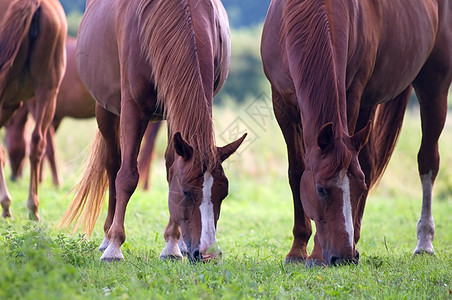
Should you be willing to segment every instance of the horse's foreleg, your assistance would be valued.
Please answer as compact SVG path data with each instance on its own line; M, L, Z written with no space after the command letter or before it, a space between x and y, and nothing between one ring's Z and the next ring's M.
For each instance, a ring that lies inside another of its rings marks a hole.
M416 254L425 253L435 253L432 242L434 237L435 227L432 212L432 192L435 179L439 169L439 161L438 140L445 123L447 112L447 89L440 92L418 88L416 91L418 96L421 110L422 130L422 139L420 149L418 153L418 166L423 192L423 196L421 214L417 227L417 236L418 242L414 252Z
M186 246L180 238L181 234L180 228L177 224L173 222L171 218L170 218L164 232L164 238L166 243L164 248L160 255L160 259L164 260L165 259L169 259L182 260L183 254L180 250L187 252L187 249L181 249L179 245L182 241L182 246Z
M38 89L35 91L36 97L36 106L35 119L36 123L32 135L30 143L30 179L29 194L27 202L27 206L29 210L29 218L33 220L39 220L40 218L38 211L39 202L38 193L38 188L41 162L45 151L46 143L46 134L53 118L55 108L57 89L50 90L46 89Z
M107 235L113 221L116 203L116 190L115 186L116 176L120 166L120 154L118 137L119 123L119 117L109 112L99 105L96 105L96 117L99 129L107 145L107 157L104 163L109 181L109 194L108 211L106 219L104 223L104 231L105 235L103 241L99 247L99 251L104 252L108 246L109 242Z
M294 212L294 225L293 230L294 240L291 248L286 257L286 262L304 262L308 257L307 248L307 244L312 233L311 221L305 214L300 198L300 180L304 170L303 153L303 142L302 135L301 120L293 121L292 118L299 119L299 114L286 108L288 105L282 97L275 91L273 91L273 100L275 116L283 133L287 146L289 165L289 181L293 196Z
M102 255L101 260L107 261L118 260L124 259L120 249L126 237L124 227L124 223L126 207L130 198L137 186L139 177L137 165L137 160L140 144L145 130L148 123L148 119L144 114L143 110L132 98L124 98L127 100L122 100L120 123L121 166L116 178L116 205L112 224L108 232L107 237L109 241L109 245Z

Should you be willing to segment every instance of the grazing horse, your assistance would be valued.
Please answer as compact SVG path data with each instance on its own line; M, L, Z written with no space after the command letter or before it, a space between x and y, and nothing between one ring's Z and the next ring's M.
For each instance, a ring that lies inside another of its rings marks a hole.
M446 0L383 0L379 1L361 0L272 0L264 26L261 51L265 73L271 84L274 111L287 145L289 165L289 180L293 195L294 209L293 245L286 257L286 261L300 261L309 266L316 264L336 265L341 263L358 262L359 254L355 247L360 237L361 222L368 191L382 175L397 141L411 88L415 88L420 104L423 136L418 157L419 171L423 189L422 213L417 227L418 243L414 253L433 252L434 225L431 211L432 187L439 168L438 139L445 123L447 111L447 95L452 77L452 1ZM312 233L311 220L315 221L314 249L309 257L307 251L307 243Z
M61 4L56 0L0 0L0 102L1 108L0 127L6 124L15 111L20 107L23 99L36 98L36 123L32 134L30 152L30 185L27 205L29 210L30 219L39 220L38 207L39 203L38 194L38 178L40 165L46 144L45 137L53 116L57 92L64 72L66 60L64 47L67 29L66 18ZM11 197L6 186L3 168L5 163L5 156L2 148L0 154L0 200L3 210L3 217L11 217L10 209Z
M54 116L46 137L47 141L47 145L45 153L50 165L52 173L53 183L58 186L61 181L57 170L54 146L54 135L64 117L70 117L80 119L90 118L95 116L95 101L86 89L80 79L77 72L75 63L76 43L76 39L72 37L68 36L66 40L66 47L67 63L66 68L57 97ZM11 119L6 126L7 129L5 138L12 171L11 177L15 179L21 176L26 150L26 143L24 133L29 113L30 111L36 120L36 100L34 98L26 102L16 113Z
M76 39L68 35L66 42L66 47L67 63L66 68L57 97L54 116L50 127L47 134L47 145L44 157L48 159L52 174L52 178L54 185L59 186L61 181L58 171L55 155L54 135L60 125L63 118L68 117L79 119L91 118L95 116L95 100L86 89L83 84L76 69ZM14 115L6 125L7 130L5 140L12 171L11 177L14 181L21 176L25 160L26 150L26 143L25 130L29 112L36 117L36 101L33 97L18 109ZM161 123L149 123L145 136L145 142L140 153L140 174L144 174L144 186L148 188L149 168L151 162L155 139ZM43 166L41 165L40 179L42 179Z
M107 218L104 224L105 237L100 246L103 261L123 260L123 255L120 248L125 239L124 223L126 206L138 183L137 158L142 137L149 121L166 118L168 122L168 144L165 156L169 189L168 203L170 219L164 233L166 245L160 257L181 259L184 251L190 259L207 261L218 256L220 252L216 242L216 227L222 201L228 194L228 181L220 164L239 147L245 136L226 146L219 148L215 146L212 116L212 99L226 81L230 57L229 27L226 12L219 0L149 0L113 1L99 0L89 1L80 27L77 50L77 62L80 75L87 88L97 101L96 116L100 130L94 140L87 170L78 186L78 192L62 219L62 226L75 222L75 228L82 224L86 232L91 232L99 214L106 188L109 182L109 201Z

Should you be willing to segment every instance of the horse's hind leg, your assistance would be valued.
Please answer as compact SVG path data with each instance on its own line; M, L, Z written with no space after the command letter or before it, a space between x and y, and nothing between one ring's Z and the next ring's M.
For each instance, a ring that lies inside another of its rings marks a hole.
M116 190L115 186L116 176L120 166L120 155L118 135L119 125L119 117L109 112L99 105L96 105L96 117L99 129L106 143L107 153L107 157L105 162L105 166L109 182L109 194L108 211L106 219L104 223L104 231L105 235L104 239L99 247L99 251L104 252L108 246L109 242L107 235L113 221L116 203Z
M47 141L47 143L45 153L45 157L48 160L52 174L52 180L54 185L58 187L61 183L61 180L59 176L57 165L56 160L57 162L54 143L54 136L56 129L52 124L48 130L46 137ZM44 159L43 159L41 164L40 173L40 181L44 180L43 179L43 165Z
M304 262L308 256L307 251L307 244L312 232L311 221L306 215L302 206L300 198L300 180L304 170L303 156L303 146L301 122L298 111L295 107L288 107L289 105L282 97L279 93L274 90L272 94L274 111L276 118L285 138L288 153L289 167L289 181L293 196L294 212L294 225L293 230L294 240L291 248L286 257L286 262Z
M28 118L28 110L26 105L24 105L17 110L11 120L7 123L6 127L5 142L8 153L9 158L11 167L11 180L15 181L22 176L22 173L25 161L26 153L26 148L25 129Z
M433 63L424 67L422 71L413 84L415 88L420 104L422 127L422 139L420 149L418 153L418 166L423 192L423 197L421 215L417 227L417 234L418 242L414 252L415 254L426 253L435 253L432 242L434 237L435 227L432 215L432 191L435 179L438 173L440 160L438 148L438 140L443 129L445 123L447 112L447 96L452 76L452 61L449 61L450 68L446 73L442 72L437 72ZM445 71L444 66L438 69Z
M57 89L38 89L36 92L36 112L35 119L36 123L32 135L30 146L30 181L29 194L27 204L29 211L29 218L33 220L39 220L40 218L38 211L39 202L38 195L38 189L40 169L41 162L45 151L46 143L46 134L53 118Z

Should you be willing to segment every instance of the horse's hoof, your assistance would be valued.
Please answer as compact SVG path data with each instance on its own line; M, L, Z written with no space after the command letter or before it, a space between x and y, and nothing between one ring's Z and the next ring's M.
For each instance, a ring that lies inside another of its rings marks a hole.
M101 261L109 263L115 262L124 261L124 258L122 257L101 257Z
M34 221L35 221L39 222L41 219L39 213L34 213L30 212L29 215L29 220Z
M174 261L182 261L183 258L181 256L173 255L162 255L158 258L163 261L163 260Z
M434 251L429 251L425 249L416 249L413 254L414 256L425 255L435 256L435 255Z
M286 257L285 259L285 263L288 264L304 264L306 263L306 259L302 257Z
M123 261L124 259L124 257L120 249L121 248L117 246L113 243L110 243L106 250L103 253L101 257L101 261L109 262L116 261Z
M14 219L11 213L9 211L7 212L3 212L2 215L3 218L6 219L14 220Z
M104 238L100 245L98 249L99 251L99 252L103 253L107 248L109 244L109 240L106 238Z

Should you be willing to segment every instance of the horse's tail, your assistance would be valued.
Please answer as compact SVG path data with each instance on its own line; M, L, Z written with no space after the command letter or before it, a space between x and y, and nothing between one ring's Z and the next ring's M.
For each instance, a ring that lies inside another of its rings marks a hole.
M82 225L85 233L89 236L93 230L104 203L106 191L108 186L108 179L105 167L106 157L106 143L99 130L96 135L92 143L90 151L90 155L85 162L84 173L78 184L72 189L76 191L76 195L65 212L60 221L60 227L69 227L75 220L74 231Z
M40 5L40 0L16 0L10 4L4 17L0 25L1 30L0 33L0 94L2 93L7 76L15 60L26 34L28 34L32 20Z
M370 143L373 143L374 147L373 166L374 167L370 184L372 188L381 178L389 162L390 158L397 143L401 129L406 109L409 99L411 93L412 87L410 86L395 98L378 106L374 123L373 132Z
M164 0L158 0L153 8L149 8L151 1L143 1L139 10L139 22L141 26L140 39L141 49L143 54L152 67L154 80L157 91L159 105L163 108L167 119L170 133L174 134L179 130L184 139L193 147L200 156L200 161L205 161L209 167L213 167L216 152L211 111L212 99L207 98L211 94L204 89L203 78L214 80L213 68L205 68L201 74L201 59L199 55L201 48L205 50L210 45L208 41L197 43L197 38L203 40L206 28L201 28L195 33L192 16L192 9L189 5L189 1L177 0L170 1ZM206 124L212 127L207 130Z

